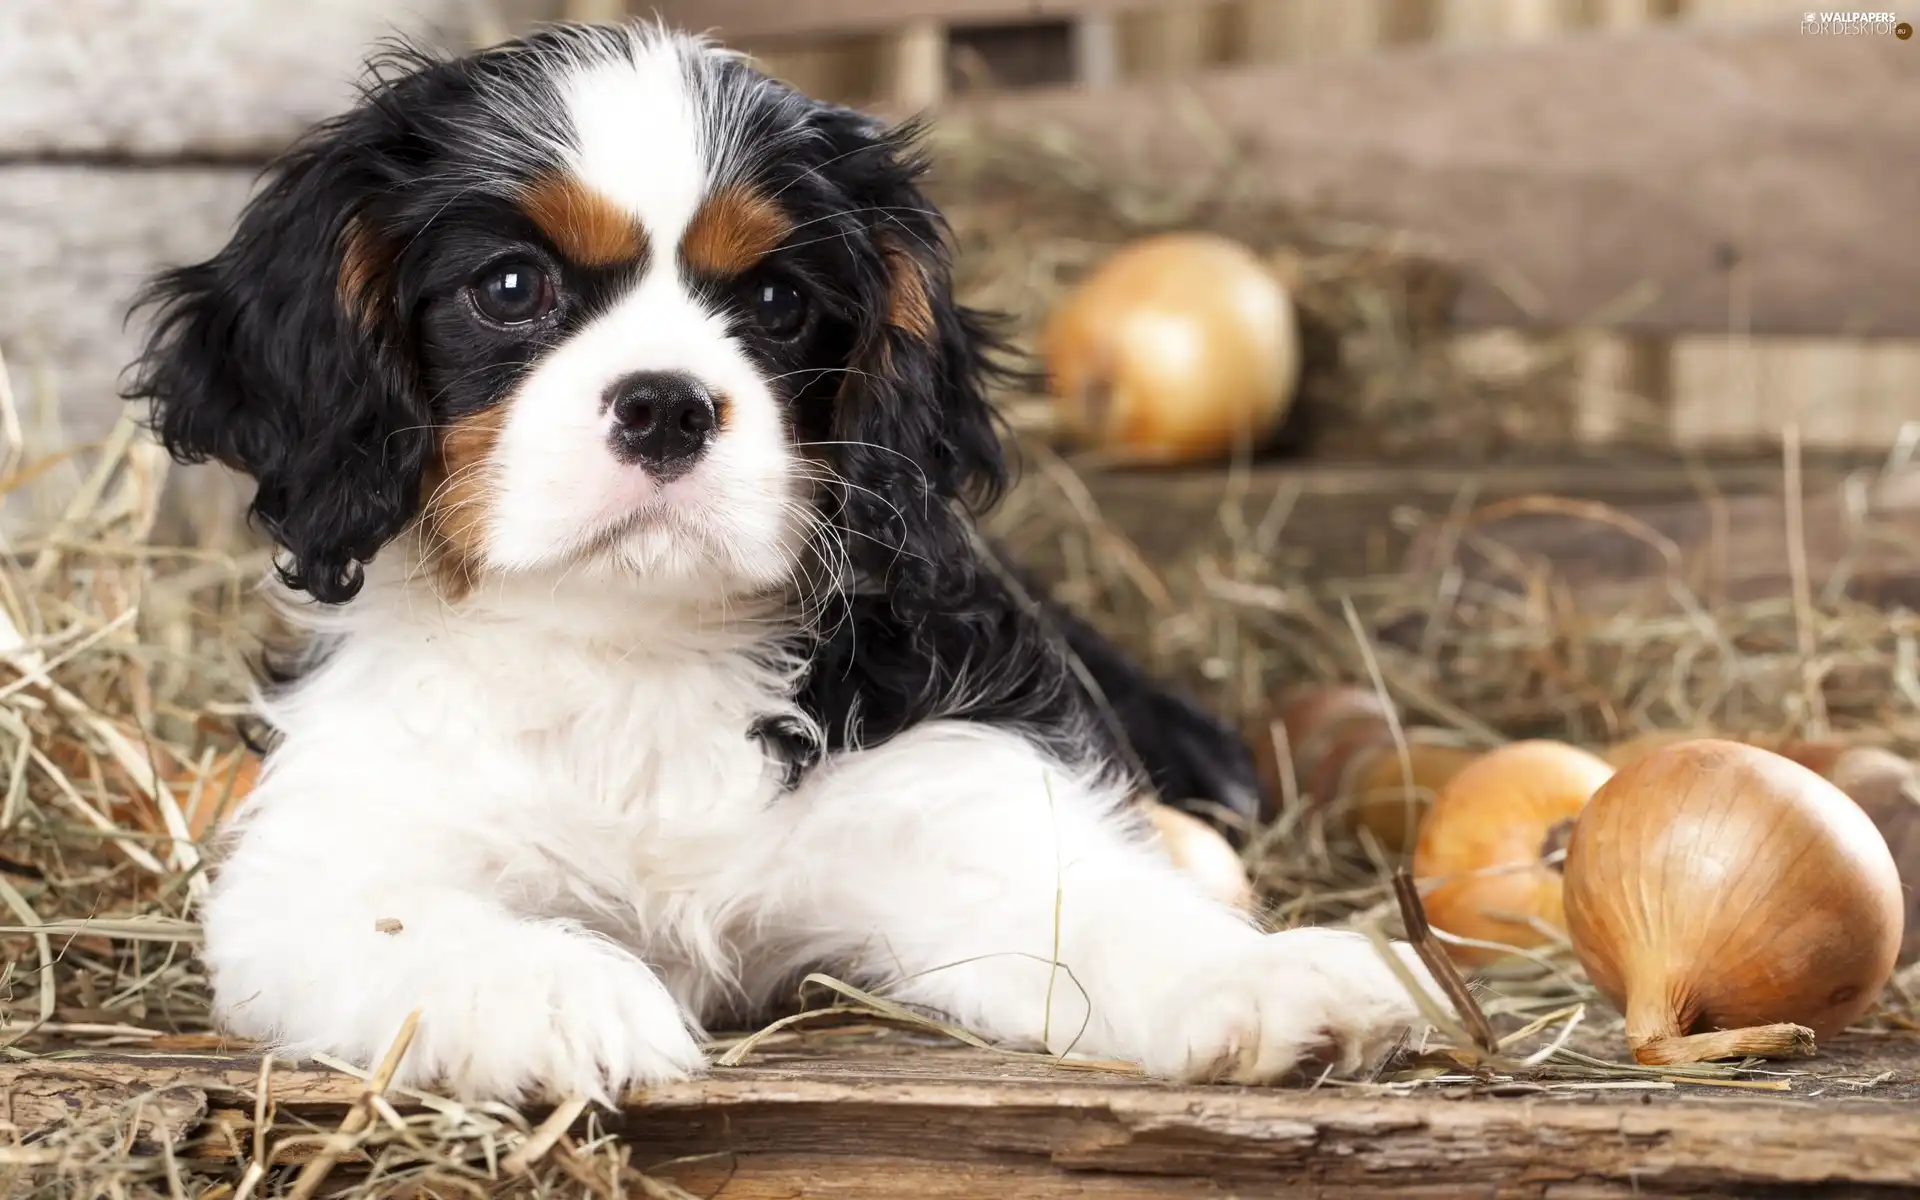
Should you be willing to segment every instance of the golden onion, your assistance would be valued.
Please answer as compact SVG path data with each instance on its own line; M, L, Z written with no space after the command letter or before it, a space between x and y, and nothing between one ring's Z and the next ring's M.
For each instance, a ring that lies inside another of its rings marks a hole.
M1209 896L1235 907L1249 910L1254 902L1254 892L1242 860L1220 833L1194 816L1160 803L1146 802L1144 806L1162 849L1174 866L1194 879Z
M1738 742L1702 739L1665 747L1622 769L1596 793L1576 823L1565 863L1565 911L1572 946L1595 986L1626 1014L1628 1043L1641 1063L1673 1063L1749 1055L1776 1056L1809 1052L1814 1040L1838 1032L1872 1005L1893 970L1902 939L1903 907L1899 875L1886 843L1863 809L1820 775L1782 755Z
M1261 260L1238 242L1210 233L1171 233L1143 239L1119 251L1091 274L1056 309L1043 332L1042 349L1062 431L1082 443L1150 461L1173 462L1218 458L1243 445L1258 445L1277 429L1291 402L1300 374L1301 352L1294 308L1285 288Z
M1501 946L1527 948L1550 942L1564 926L1560 854L1585 803L1613 772L1603 760L1577 747L1550 741L1521 741L1490 752L1467 764L1440 790L1421 827L1413 867L1431 924L1443 932ZM1502 957L1501 950L1447 944L1448 955L1463 966L1482 965Z

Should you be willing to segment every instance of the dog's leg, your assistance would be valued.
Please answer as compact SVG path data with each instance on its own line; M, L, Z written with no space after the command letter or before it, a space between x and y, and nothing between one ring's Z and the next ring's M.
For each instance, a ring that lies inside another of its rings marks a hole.
M226 863L204 911L207 961L223 1026L295 1057L322 1051L366 1066L378 1060L410 1011L420 1010L420 1025L397 1081L445 1087L466 1099L511 1099L525 1095L615 1097L625 1086L684 1078L703 1065L690 1023L655 972L628 951L569 923L528 918L501 905L482 878L461 878L453 868L465 849L448 843L416 844L375 823L352 845L336 836L346 823L303 822L299 810L258 812Z
M765 852L743 866L740 886L754 891L756 943L743 953L765 965L826 963L909 1003L927 1006L984 1035L1142 1063L1155 1074L1186 1079L1273 1080L1322 1055L1350 1069L1370 1061L1398 1039L1416 1017L1412 1001L1370 942L1357 935L1315 929L1264 935L1174 871L1120 810L1118 792L1056 768L1016 733L980 725L935 721L873 749L832 759L777 808ZM1424 982L1416 961L1400 946L1403 961Z

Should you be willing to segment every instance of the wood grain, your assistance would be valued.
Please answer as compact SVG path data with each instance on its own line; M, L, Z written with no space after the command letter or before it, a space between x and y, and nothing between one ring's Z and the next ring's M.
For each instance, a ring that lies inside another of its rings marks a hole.
M1239 482L1219 471L1092 471L1083 477L1104 521L1130 541L1148 562L1163 566L1189 562L1219 543L1221 504L1232 500L1252 521L1289 495L1293 506L1278 546L1319 581L1433 566L1426 561L1437 525L1451 510L1470 511L1526 497L1571 501L1558 513L1523 507L1477 528L1517 552L1550 561L1568 582L1639 584L1661 567L1655 550L1594 517L1612 514L1631 518L1673 542L1682 558L1720 563L1717 585L1728 599L1784 594L1786 498L1779 463L1757 460L1697 468L1678 463L1595 462L1473 467L1298 464L1257 468ZM1909 580L1920 576L1920 504L1904 495L1886 505L1876 543L1854 546L1851 490L1863 463L1837 458L1808 465L1804 487L1809 557L1817 584L1847 556L1854 572ZM1425 520L1401 529L1396 512L1423 514Z
M1911 196L1920 194L1920 126L1904 116L1920 108L1920 52L1893 38L1805 37L1791 20L1550 39L1518 45L1436 47L1323 62L1212 72L1173 84L1137 83L1099 94L1063 90L978 98L947 115L953 129L987 134L1044 129L1072 136L1089 156L1185 180L1234 167L1253 188L1312 209L1432 236L1473 269L1455 316L1465 325L1568 325L1591 321L1627 330L1878 335L1920 335L1920 227L1910 219ZM1196 137L1196 110L1215 128Z
M1153 7L1156 0L660 0L652 5L668 23L687 29L711 31L724 39L771 38L886 31L915 21L931 20L953 25L980 25L1068 19L1082 15Z
M128 306L138 288L156 268L193 261L219 248L253 185L253 171L217 167L154 169L0 165L0 258L16 285L0 289L0 341L23 406L56 405L69 436L85 440L101 436L119 416L121 374L137 351L142 326L126 324Z
M0 158L72 157L257 159L278 149L307 125L345 105L365 54L381 38L399 32L434 41L463 41L469 12L458 0L102 0L7 0L0 4ZM507 0L507 7L525 7L525 0Z
M635 1165L654 1166L702 1196L727 1198L1018 1195L1022 1197L1264 1195L1295 1187L1353 1196L1482 1195L1525 1197L1722 1195L1791 1188L1797 1196L1856 1195L1904 1186L1920 1175L1920 1126L1898 1107L1866 1101L1665 1099L1657 1104L1539 1094L1523 1099L1386 1098L1300 1090L1178 1087L1115 1074L1070 1071L961 1050L895 1045L889 1051L789 1054L634 1094L615 1123L634 1147ZM78 1104L94 1091L202 1096L219 1111L251 1111L258 1070L251 1058L122 1057L46 1059L0 1066L0 1095L70 1096ZM315 1068L283 1067L272 1072L270 1087L283 1119L334 1122L362 1090L359 1080ZM217 1134L182 1155L229 1156L232 1141ZM399 1092L393 1100L404 1111L417 1103Z

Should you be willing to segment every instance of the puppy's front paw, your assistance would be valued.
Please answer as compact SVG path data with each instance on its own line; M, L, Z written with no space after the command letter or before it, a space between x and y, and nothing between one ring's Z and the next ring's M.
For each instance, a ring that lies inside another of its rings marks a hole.
M407 1063L409 1075L437 1080L463 1099L512 1099L544 1093L550 1100L576 1094L611 1103L628 1087L684 1079L704 1068L704 1057L679 1006L650 968L618 949L570 931L542 927L522 945L485 964L469 964L429 984L418 1038Z
M1149 1073L1190 1082L1266 1083L1280 1080L1309 1065L1331 1064L1345 1074L1376 1064L1419 1020L1415 1002L1369 940L1358 934L1322 929L1298 929L1268 936L1235 956L1221 960L1169 991L1143 1061ZM1432 990L1431 977L1406 945L1393 947L1422 986Z

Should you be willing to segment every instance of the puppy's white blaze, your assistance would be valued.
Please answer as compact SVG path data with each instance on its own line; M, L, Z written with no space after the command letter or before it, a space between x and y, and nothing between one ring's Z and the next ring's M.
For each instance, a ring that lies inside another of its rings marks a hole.
M695 93L698 79L686 55L698 52L685 43L643 28L632 35L630 56L576 66L561 82L559 94L572 135L567 164L585 184L640 219L654 248L655 266L671 266L674 248L699 207L709 174L702 128L706 106Z

